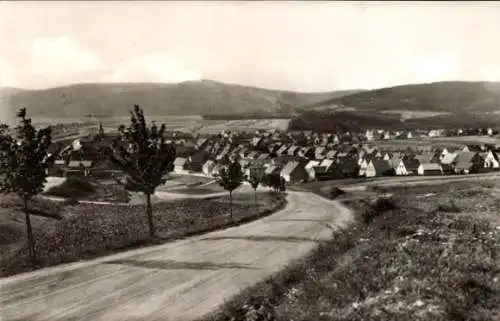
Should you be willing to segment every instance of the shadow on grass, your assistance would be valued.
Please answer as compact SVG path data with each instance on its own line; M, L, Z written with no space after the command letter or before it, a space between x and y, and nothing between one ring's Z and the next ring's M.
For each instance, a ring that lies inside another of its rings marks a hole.
M116 260L112 261L105 262L102 264L116 264L147 268L151 269L172 270L180 270L184 269L191 270L209 270L232 269L258 269L246 264L228 263L199 262L184 262L169 260L162 261L150 260L143 261L131 260Z
M276 241L283 242L309 242L320 243L320 241L315 239L299 237L289 236L225 236L227 237L221 236L223 237L210 237L201 239L201 241L206 241L229 240L244 240L260 242L272 242Z

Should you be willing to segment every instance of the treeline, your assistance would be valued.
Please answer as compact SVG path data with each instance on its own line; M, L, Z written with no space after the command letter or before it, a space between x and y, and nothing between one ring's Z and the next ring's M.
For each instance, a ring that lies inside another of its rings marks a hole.
M292 119L289 126L289 130L313 130L317 132L336 132L340 131L359 132L378 127L390 130L419 130L469 128L473 127L482 128L492 127L497 128L500 123L500 115L494 114L460 113L410 119L401 122L401 114L384 114L375 112L357 111L328 112L312 111L308 111Z

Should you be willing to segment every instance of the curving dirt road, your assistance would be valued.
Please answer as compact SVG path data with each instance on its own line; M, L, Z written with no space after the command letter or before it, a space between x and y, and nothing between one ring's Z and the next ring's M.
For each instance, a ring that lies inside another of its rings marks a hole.
M334 229L352 220L351 212L337 202L329 201L311 193L288 192L289 204L282 211L252 223L163 245L136 250L111 256L101 259L52 268L0 280L0 321L27 320L47 321L68 320L116 321L135 320L139 321L157 320L192 320L209 312L240 291L282 269L293 260L305 255L317 245L318 240L330 238Z

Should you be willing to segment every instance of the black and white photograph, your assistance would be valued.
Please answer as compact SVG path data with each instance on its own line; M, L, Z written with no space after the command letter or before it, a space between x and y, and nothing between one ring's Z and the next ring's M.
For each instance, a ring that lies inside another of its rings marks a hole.
M500 321L500 2L484 1L39 1L0 1L0 321Z

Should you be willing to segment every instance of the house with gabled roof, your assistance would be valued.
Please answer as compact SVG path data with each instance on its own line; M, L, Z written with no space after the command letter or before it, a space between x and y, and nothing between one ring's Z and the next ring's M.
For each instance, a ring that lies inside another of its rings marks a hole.
M331 167L330 171L332 171L335 178L350 178L357 177L359 172L359 167L355 158L344 158L339 160L339 162L335 164Z
M397 167L395 169L395 174L399 176L417 175L418 173L418 168L420 164L420 161L416 159L411 159L413 160L401 160Z
M206 176L210 176L212 173L213 169L215 166L215 162L212 160L208 160L203 164L202 169L202 173L206 175Z
M174 172L179 174L183 173L187 173L189 170L189 162L188 158L184 157L176 157L174 161Z
M484 168L484 159L476 152L459 152L453 163L455 170L456 174L466 174L475 173L479 172L480 168Z
M288 148L287 153L290 156L297 156L299 150L300 150L299 146L295 145L293 145Z
M90 176L91 172L90 171L94 162L87 160L72 160L70 161L69 161L67 166L64 170L64 176L68 177L73 176L79 176L77 177L86 176Z
M264 172L266 176L267 175L279 175L281 171L281 167L277 165L270 165L266 167Z
M419 154L417 155L413 155L415 156L411 159L418 161L419 165L421 163L432 163L432 161L434 157L433 155L425 154Z
M288 149L291 145L285 144L283 144L278 150L276 153L278 156L284 155Z
M481 145L475 144L466 144L462 149L463 152L481 152L482 150Z
M443 151L440 156L440 162L441 164L450 165L454 163L458 155L458 152L447 152Z
M418 175L427 175L431 176L438 175L443 175L443 171L441 165L436 163L421 163L419 166L417 171Z
M393 175L394 171L389 162L379 159L374 159L369 162L367 167L365 171L365 177L386 176Z
M304 167L309 176L309 180L313 180L316 178L314 168L315 167L319 166L320 162L321 161L315 160L311 160Z
M492 150L489 150L484 157L484 166L485 168L496 169L500 168L500 155Z
M303 147L299 150L298 155L298 156L306 158L312 158L314 156L314 152L313 148L309 147Z
M201 172L203 166L208 159L209 159L210 155L209 153L202 150L199 150L190 156L189 155L188 159L190 166L190 170L194 171L195 172Z
M316 146L315 152L315 156L314 154L315 159L324 159L325 157L326 152L326 148L321 146L317 147Z
M337 150L329 150L326 154L326 158L329 159L335 159L336 156L338 152Z

